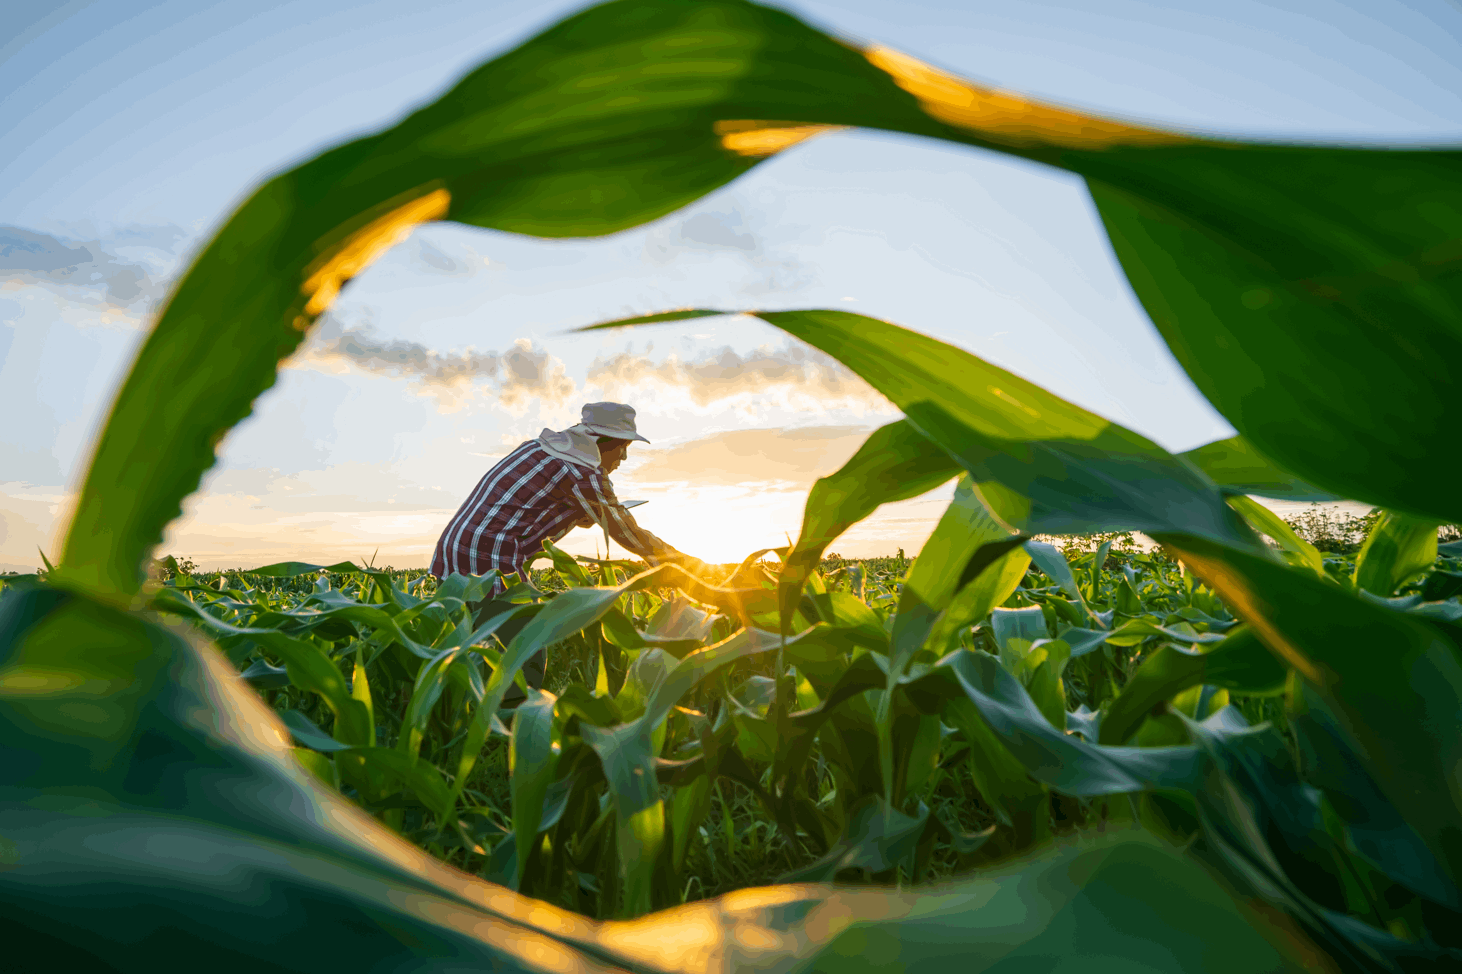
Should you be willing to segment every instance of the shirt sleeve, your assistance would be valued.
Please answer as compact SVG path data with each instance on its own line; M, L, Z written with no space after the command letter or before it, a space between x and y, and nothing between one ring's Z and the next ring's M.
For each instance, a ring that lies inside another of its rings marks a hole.
M629 511L620 504L607 478L596 472L573 485L573 492L588 516L598 524L606 527L612 539L636 555L647 558L659 556L673 549L665 542L639 526Z

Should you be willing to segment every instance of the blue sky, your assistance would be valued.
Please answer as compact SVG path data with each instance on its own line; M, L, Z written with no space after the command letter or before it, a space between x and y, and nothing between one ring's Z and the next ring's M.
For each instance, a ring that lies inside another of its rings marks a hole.
M653 444L615 476L622 495L651 499L643 523L685 550L718 560L795 534L807 485L850 455L868 428L897 416L875 393L763 326L736 319L612 335L566 336L568 329L606 317L688 304L771 308L837 306L887 318L951 341L1179 450L1229 432L1175 365L1122 280L1079 180L989 153L870 131L823 136L776 157L713 196L647 227L592 241L543 241L448 225L424 227L350 286L329 321L225 445L220 465L168 536L168 549L211 565L370 555L400 566L424 564L441 525L494 455L545 426L567 426L586 397L631 400ZM26 4L0 57L0 226L57 267L0 262L0 414L29 418L0 432L0 569L31 569L37 544L48 549L105 407L172 275L258 181L341 140L388 125L484 59L515 45L580 5L571 3L116 3ZM797 3L785 6L838 35L890 45L965 75L1077 107L1201 132L1387 145L1462 141L1462 9L1452 3L1048 3L899 3ZM936 496L889 508L839 544L848 555L916 548L941 508Z

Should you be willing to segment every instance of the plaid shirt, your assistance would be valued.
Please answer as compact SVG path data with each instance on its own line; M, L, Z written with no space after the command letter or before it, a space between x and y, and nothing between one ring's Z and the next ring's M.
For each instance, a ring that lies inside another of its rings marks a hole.
M591 469L550 456L536 441L526 441L488 471L450 521L437 543L430 571L439 579L453 572L476 575L495 569L507 574L521 569L525 560L540 549L544 540L556 541L575 526L604 525L615 541L636 555L650 559L672 549L654 535L640 528L626 509L620 505L602 468Z

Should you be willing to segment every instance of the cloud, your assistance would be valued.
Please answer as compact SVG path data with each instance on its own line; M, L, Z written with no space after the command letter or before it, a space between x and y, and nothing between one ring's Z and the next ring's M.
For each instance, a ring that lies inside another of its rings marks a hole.
M610 391L641 389L647 381L683 390L697 406L705 407L715 402L737 398L762 397L775 392L803 406L812 400L823 407L840 403L885 411L891 409L886 399L847 367L822 351L791 339L779 348L764 345L743 355L728 346L689 361L672 355L656 363L647 355L627 351L608 356L598 355L588 369L588 383Z
M558 358L534 346L530 339L520 337L505 352L479 352L472 348L459 352L440 352L417 342L397 339L388 341L377 337L369 326L342 328L337 318L326 314L300 361L306 364L342 363L368 373L417 380L420 393L437 399L440 411L452 412L480 394L489 394L511 411L521 411L535 397L548 407L560 406L574 395L577 387Z
M128 228L108 244L98 240L68 242L52 235L13 226L0 226L0 279L23 284L47 284L102 292L108 301L124 307L154 306L165 296L169 283L170 262L154 252L167 250L160 244L175 245L183 233L175 228Z
M627 467L623 478L636 484L693 483L697 485L782 484L803 487L841 467L863 443L871 430L863 426L823 426L786 429L756 429L719 432L663 450L642 450L634 467Z
M562 362L544 351L534 349L530 340L520 338L515 341L514 346L501 356L504 378L497 388L500 399L510 407L515 407L534 397L538 398L547 406L558 406L566 402L576 392L576 383L566 376Z

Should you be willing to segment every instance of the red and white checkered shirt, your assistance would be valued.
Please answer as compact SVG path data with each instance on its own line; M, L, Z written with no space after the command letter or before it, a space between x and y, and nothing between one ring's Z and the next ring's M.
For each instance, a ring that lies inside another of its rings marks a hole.
M540 549L544 540L556 541L576 525L603 524L616 542L640 557L651 558L673 549L649 532L639 527L626 509L620 505L602 468L592 469L551 456L536 440L523 443L488 471L450 521L437 543L430 571L439 579L453 573L480 575L494 568L506 574L520 570L525 560Z

